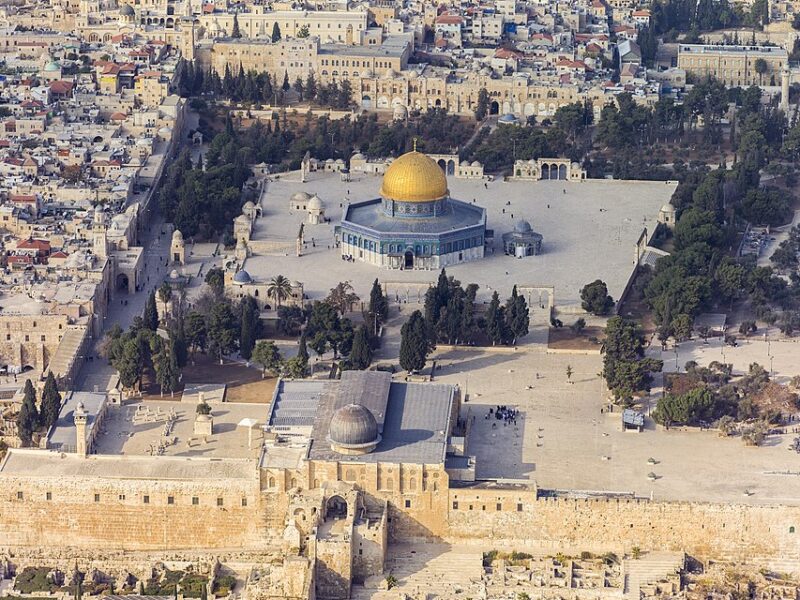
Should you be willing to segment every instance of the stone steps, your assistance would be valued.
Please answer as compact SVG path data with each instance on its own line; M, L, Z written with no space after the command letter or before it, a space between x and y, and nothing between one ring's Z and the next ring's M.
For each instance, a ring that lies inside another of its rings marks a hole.
M406 593L413 595L426 592L429 598L447 598L456 596L457 590L469 597L469 591L479 585L483 574L482 553L478 550L453 547L439 544L433 545L422 544L414 546L403 546L392 549L386 566L386 575L391 574L397 581L397 585L391 590L381 590L367 589L362 586L354 586L350 597L354 600L396 600Z
M641 594L641 586L657 582L682 570L685 563L685 554L678 552L650 552L637 559L624 559L622 569L624 584L623 592L626 598L638 600Z

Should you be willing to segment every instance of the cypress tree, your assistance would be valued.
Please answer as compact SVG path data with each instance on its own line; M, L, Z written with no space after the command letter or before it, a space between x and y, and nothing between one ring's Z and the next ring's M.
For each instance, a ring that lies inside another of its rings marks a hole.
M144 326L153 331L157 331L159 320L155 295L155 291L151 291L147 299L144 311L143 318Z
M426 358L430 348L425 322L419 310L413 312L409 319L401 328L400 364L403 369L410 372L421 370L425 365Z
M300 338L298 351L297 356L300 357L307 365L309 358L309 354L307 348L307 341L304 333Z
M43 426L48 429L56 423L60 410L62 397L58 390L56 381L52 371L49 371L43 390L41 402L41 410L40 419Z
M273 44L274 43L278 42L281 38L281 31L278 22L276 21L273 26L271 39L272 39Z
M492 296L490 304L486 314L486 324L487 334L491 340L493 345L504 342L505 336L504 309L500 305L499 296L496 290Z
M282 86L282 90L287 93L291 88L288 75L288 71L285 70L284 78Z
M366 369L372 361L372 350L370 346L366 327L362 324L356 330L353 340L350 356L350 363L353 369L360 370Z
M232 30L231 37L234 38L241 38L241 34L238 19L238 15L234 14Z
M389 307L388 306L388 301L382 290L377 278L376 278L373 283L370 293L369 303L370 327L373 335L377 335L378 331L379 325L385 322L388 316Z
M254 299L247 295L242 301L241 308L240 351L241 356L248 361L252 355L252 351L255 345L258 334L259 314L258 307Z
M32 441L32 436L39 422L39 417L36 405L36 397L32 382L29 378L25 384L23 402L17 417L17 422L18 434L22 442L23 446L29 446Z

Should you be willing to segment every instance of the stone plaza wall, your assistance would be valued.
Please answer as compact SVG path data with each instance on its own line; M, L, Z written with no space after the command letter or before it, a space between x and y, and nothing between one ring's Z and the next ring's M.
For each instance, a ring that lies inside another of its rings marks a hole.
M633 548L684 551L701 557L748 558L767 557L800 558L800 532L800 506L725 505L707 503L655 502L644 499L544 497L504 501L502 511L496 508L497 491L482 490L473 494L471 500L467 500L462 490L451 490L451 499L447 516L448 528L447 538L454 541L484 540L516 546L561 549L568 547L600 552L612 549L623 551ZM453 509L454 492L461 492L457 507Z
M0 498L0 546L15 547L68 547L119 550L172 550L181 549L252 548L260 546L266 538L255 472L253 482L237 480L209 481L116 480L81 478L4 478Z

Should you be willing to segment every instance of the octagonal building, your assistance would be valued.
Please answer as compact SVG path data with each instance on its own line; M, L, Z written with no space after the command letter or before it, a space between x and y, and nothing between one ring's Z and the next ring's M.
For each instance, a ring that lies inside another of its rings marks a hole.
M445 174L439 165L426 155L415 150L405 154L393 162L386 171L378 198L350 204L346 210L339 229L342 256L378 266L396 269L437 269L483 257L486 226L486 211L482 207L450 198Z

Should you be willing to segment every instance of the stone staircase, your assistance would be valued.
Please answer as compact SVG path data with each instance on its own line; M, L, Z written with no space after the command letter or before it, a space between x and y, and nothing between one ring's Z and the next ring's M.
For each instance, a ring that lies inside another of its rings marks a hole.
M354 584L351 593L351 600L397 600L407 594L410 598L427 600L470 597L482 587L481 578L483 574L482 552L477 549L451 546L446 544L403 544L391 547L386 567L386 576L390 574L397 580L397 584L390 590L372 589Z
M622 571L624 580L624 597L633 600L639 600L641 596L641 587L650 584L655 583L679 572L684 568L685 556L683 552L649 552L637 559L623 559Z

